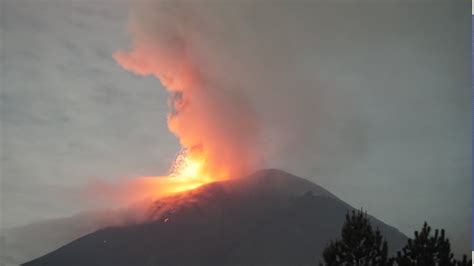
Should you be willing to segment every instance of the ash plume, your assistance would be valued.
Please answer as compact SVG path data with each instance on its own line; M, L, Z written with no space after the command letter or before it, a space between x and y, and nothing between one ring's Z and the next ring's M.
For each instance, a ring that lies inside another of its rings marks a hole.
M177 2L146 1L135 4L132 10L129 28L132 38L132 46L130 50L117 52L114 57L118 63L131 72L142 76L154 75L170 93L168 123L169 128L179 139L182 147L189 153L205 154L207 167L214 176L223 178L246 175L262 164L262 153L259 122L255 111L238 84L215 76L226 69L226 63L219 61L221 52L215 49L216 44L211 41L217 29L214 22L199 9L188 3L184 6Z
M335 33L323 25L334 20L326 15L336 13L337 7L297 1L294 5L288 5L283 2L272 3L264 1L237 3L230 1L206 2L144 0L132 2L127 29L131 37L131 47L114 53L114 58L123 68L139 75L156 77L170 93L168 125L170 129L179 139L183 148L189 151L206 149L213 174L241 176L263 167L276 167L303 174L317 170L322 175L354 163L356 157L367 151L367 122L361 102L362 96L341 78L343 85L326 83L322 76L332 82L338 78L336 72L327 72L334 64L327 64L328 57L341 62L342 55L335 55L329 44L333 43ZM339 22L334 25L343 32L347 30Z

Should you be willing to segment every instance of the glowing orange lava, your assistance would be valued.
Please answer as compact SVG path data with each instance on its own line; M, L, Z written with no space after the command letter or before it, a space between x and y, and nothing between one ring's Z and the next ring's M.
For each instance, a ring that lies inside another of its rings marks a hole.
M223 175L211 174L212 170L207 168L210 166L206 164L207 160L206 152L201 147L195 147L189 150L184 149L178 154L168 176L168 177L173 185L168 188L170 193L183 191L192 189L211 182L219 180L226 179Z

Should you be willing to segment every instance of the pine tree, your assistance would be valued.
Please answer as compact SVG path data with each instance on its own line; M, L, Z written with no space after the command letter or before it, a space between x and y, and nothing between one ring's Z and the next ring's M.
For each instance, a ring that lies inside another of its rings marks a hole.
M379 230L373 230L366 213L353 210L350 214L346 214L346 219L341 232L341 239L330 243L323 253L324 265L330 266L349 265L359 266L372 265L383 266L392 265L392 261L388 257L388 248L387 243L383 238Z
M445 236L445 231L436 229L433 237L431 234L431 227L425 222L421 231L415 231L415 236L413 240L409 238L407 245L402 250L398 252L394 260L399 266L410 266L414 265L425 266L461 266L472 265L471 261L468 261L466 256L464 256L462 261L457 261L451 251L450 242Z
M456 266L471 266L472 264L472 260L469 260L468 262L467 257L466 255L463 255L463 259L460 261L456 262Z

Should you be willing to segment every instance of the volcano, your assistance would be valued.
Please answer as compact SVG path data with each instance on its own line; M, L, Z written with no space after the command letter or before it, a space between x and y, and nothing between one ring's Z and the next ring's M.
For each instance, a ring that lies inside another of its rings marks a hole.
M325 189L304 179L279 170L269 169L259 171L246 177L210 183L197 188L158 200L151 205L147 212L147 222L124 226L107 227L84 236L48 254L24 264L28 266L56 265L123 266L166 265L317 265L324 249L330 240L338 237L345 218L345 214L353 208ZM402 247L407 237L394 228L371 216L372 225L379 228L389 244L389 248L392 253Z

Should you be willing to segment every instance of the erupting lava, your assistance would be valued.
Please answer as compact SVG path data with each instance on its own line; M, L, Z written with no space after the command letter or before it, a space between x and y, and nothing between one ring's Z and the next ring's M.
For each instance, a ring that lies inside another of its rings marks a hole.
M195 148L190 150L186 149L182 149L178 154L173 165L172 166L168 177L172 179L172 180L175 185L174 192L178 192L195 188L199 186L220 179L213 176L207 168L206 161L206 153L200 148Z
M206 160L205 158L205 154L202 153L198 154L196 153L190 154L187 149L184 149L179 152L173 165L170 172L169 176L174 177L186 177L191 178L204 177L208 177L208 173L205 172L205 164Z

